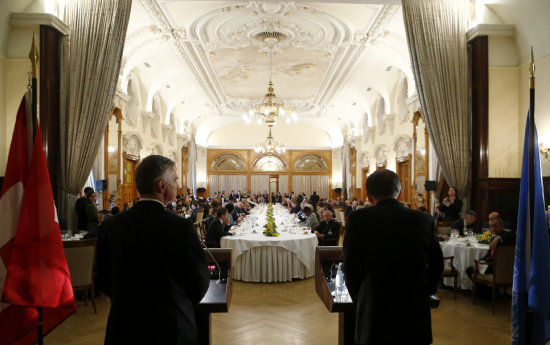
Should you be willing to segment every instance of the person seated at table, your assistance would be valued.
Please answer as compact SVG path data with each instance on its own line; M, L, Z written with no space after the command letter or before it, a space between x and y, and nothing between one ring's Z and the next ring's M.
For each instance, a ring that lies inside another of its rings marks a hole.
M323 221L321 221L317 227L313 228L312 232L318 237L319 243L321 239L331 239L340 237L340 223L334 219L330 210L325 210L323 213Z
M469 231L474 231L473 223L474 224L476 220L476 215L475 211L471 210L469 210L465 213L464 217L454 222L451 226L451 230L458 230L460 236L467 236Z
M442 222L443 220L443 212L439 210L439 203L436 203L435 206L435 208L433 216L435 222Z
M497 211L492 211L494 212L490 212L488 216L488 221L483 224L483 229L490 229L490 225L489 224L490 220L494 219L497 217L503 218L499 215L501 214ZM506 221L503 221L504 230L505 229L510 230L511 232L512 228L510 222Z
M309 205L304 207L303 212L304 212L305 220L303 223L304 226L309 227L312 229L316 228L319 224L317 217L313 212L312 208Z
M489 249L487 253L481 260L484 261L492 261L494 253L496 249L499 245L506 244L513 244L516 238L516 234L504 228L504 221L498 216L490 220L489 225L492 233L494 237L489 246ZM491 288L487 286L481 285L478 288L479 295L485 298L490 298L491 294ZM474 269L472 265L466 269L466 273L471 280ZM492 266L488 266L484 273L485 274L492 274Z
M245 217L237 217L234 213L234 205L231 203L227 203L225 206L228 212L228 215L230 226L234 226L241 222L244 218Z
M292 214L296 214L300 212L301 210L300 205L296 203L298 202L293 201L291 202L290 213Z
M233 234L228 231L230 227L229 223L228 212L226 208L221 207L216 210L216 217L209 225L206 232L206 242L216 242L219 247L220 238L226 236L230 236Z
M440 203L439 208L440 211L443 212L443 221L449 222L453 222L459 219L463 203L461 199L458 199L457 193L457 189L451 186L448 192L448 196Z

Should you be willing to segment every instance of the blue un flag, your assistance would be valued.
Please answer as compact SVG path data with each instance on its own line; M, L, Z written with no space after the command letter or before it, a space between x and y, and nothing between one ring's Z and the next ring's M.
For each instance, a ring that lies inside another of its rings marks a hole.
M534 138L529 138L529 127L532 116L528 112L525 135L518 215L518 220L512 303L512 345L544 345L550 338L550 249L547 224L545 217L545 204L536 127L534 131ZM534 140L534 162L532 172L529 168L529 146L530 140ZM533 313L532 325L526 329L526 311L528 307ZM534 185L534 199L529 198L529 182L531 178ZM526 344L526 336L529 331L531 340L530 344ZM530 230L531 224L533 229L532 236ZM531 220L531 208L534 212ZM532 206L530 200L535 200Z

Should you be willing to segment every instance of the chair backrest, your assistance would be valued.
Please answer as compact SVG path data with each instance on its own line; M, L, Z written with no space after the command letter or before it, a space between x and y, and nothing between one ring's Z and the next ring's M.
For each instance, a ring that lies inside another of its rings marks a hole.
M202 238L201 227L201 222L195 222L194 225L195 230L197 234L200 238Z
M344 213L338 208L335 208L336 218L341 224L345 225Z
M204 210L200 210L202 211L197 211L196 214L197 216L195 221L198 222L202 221L203 218Z
M513 276L515 253L515 245L499 245L495 251L494 256L494 283L498 285L512 285L513 281Z
M442 235L449 235L451 230L452 222L437 222L436 225L436 230L437 234Z
M64 249L73 287L75 288L92 285L93 281L93 272L95 260L97 238L95 238L76 241L64 241L63 243Z

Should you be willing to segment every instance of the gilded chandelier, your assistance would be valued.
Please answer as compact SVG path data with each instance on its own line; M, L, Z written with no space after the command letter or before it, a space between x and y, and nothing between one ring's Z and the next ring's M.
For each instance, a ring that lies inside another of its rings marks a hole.
M269 154L267 155L271 155L275 153L280 154L281 154L287 151L283 144L281 144L274 140L271 131L271 125L267 125L269 126L269 133L266 141L259 143L255 146L255 152Z
M262 32L256 35L257 38L265 43L269 50L269 80L267 92L261 100L253 102L246 108L243 114L243 119L247 124L254 120L260 125L264 123L270 126L276 125L279 119L283 120L288 124L292 121L297 121L297 114L292 106L286 106L283 101L276 96L271 78L272 74L272 50L278 42L286 37L284 34L276 31L270 31L266 32Z

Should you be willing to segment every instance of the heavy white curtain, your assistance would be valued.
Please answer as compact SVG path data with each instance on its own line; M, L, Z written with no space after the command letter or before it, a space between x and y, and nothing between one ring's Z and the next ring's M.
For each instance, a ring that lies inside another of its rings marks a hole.
M262 193L269 190L269 175L251 175L251 193L254 194Z
M309 197L315 190L321 198L329 198L329 175L293 175L292 178L293 191L296 193L303 192Z
M468 80L466 35L470 10L468 1L444 0L402 0L403 13L411 60L420 102L425 115L426 125L445 178L449 185L457 187L460 196L464 201L465 208L469 204L471 141L471 124L468 99Z
M236 193L239 189L243 193L247 188L247 175L229 175L218 174L214 175L209 175L209 191L211 195L218 191L221 192L225 191L228 195L233 189Z
M131 0L81 0L62 2L61 14L64 21L70 28L70 34L63 48L63 57L62 80L66 93L66 117L61 116L61 135L66 138L66 144L61 148L64 155L61 160L60 189L60 214L71 226L75 225L74 219L75 214L74 209L75 201L91 170L105 131L113 101L131 8Z
M289 192L288 187L289 179L288 175L279 175L279 192L281 192L281 194L284 194Z
M293 175L292 178L292 187L293 191L297 194L298 193L303 192L309 197L311 194L311 179L309 175Z
M311 178L311 182L312 192L316 190L317 193L321 198L328 199L329 195L329 188L330 180L328 175L312 175ZM313 193L309 194L310 195Z

